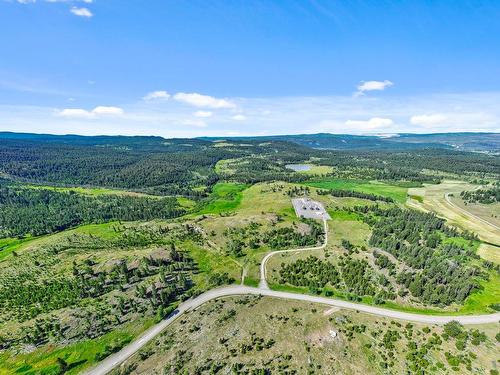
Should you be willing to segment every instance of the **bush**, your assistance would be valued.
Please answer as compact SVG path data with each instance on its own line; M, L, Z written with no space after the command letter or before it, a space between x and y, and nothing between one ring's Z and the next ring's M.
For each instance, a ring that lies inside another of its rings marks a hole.
M455 321L451 321L451 322L445 324L444 327L444 333L448 336L455 338L459 336L463 331L463 327L459 322Z

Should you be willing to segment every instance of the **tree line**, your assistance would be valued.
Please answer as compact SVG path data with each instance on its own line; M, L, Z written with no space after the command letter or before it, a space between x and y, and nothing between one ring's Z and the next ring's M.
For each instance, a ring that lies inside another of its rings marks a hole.
M484 189L479 189L471 191L461 191L460 196L466 203L475 203L490 204L500 202L500 186L495 186L490 188Z
M37 236L61 231L78 225L92 223L100 223L117 220L130 221L138 220L167 219L181 215L184 211L178 204L176 199L171 197L155 198L114 194L89 196L71 191L67 192L41 188L30 188L0 184L0 238L9 237Z
M351 190L337 189L333 189L325 190L321 189L316 192L320 195L330 195L336 197L351 197L370 200L373 201L381 201L389 203L393 203L394 201L392 198L379 195L376 194L359 192Z

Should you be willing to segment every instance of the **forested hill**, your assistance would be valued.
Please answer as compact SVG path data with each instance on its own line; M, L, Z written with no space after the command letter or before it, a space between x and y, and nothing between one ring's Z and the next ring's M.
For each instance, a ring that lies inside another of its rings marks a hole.
M346 136L351 141L360 144L375 141L397 146L377 149L368 147L334 150L312 148L305 145L308 138L298 141L301 136L283 136L287 140L268 137L247 138L243 140L169 139L158 137L138 137L104 136L89 137L72 135L65 136L7 133L0 133L0 176L16 180L45 184L110 187L161 195L183 195L195 198L205 196L216 182L225 179L245 183L276 180L301 181L307 177L286 169L286 164L309 161L332 168L331 177L438 183L440 178L434 171L450 173L461 177L468 175L477 178L500 176L500 158L495 154L465 152L416 142L409 148L400 147L401 139L414 139L418 136L403 135L396 140L374 137ZM308 136L312 139L338 140L343 143L339 135L319 134ZM436 139L434 135L419 137Z
M222 159L234 159L258 155L269 164L279 164L273 176L279 178L285 172L284 163L301 161L315 155L316 151L293 143L280 141L268 142L250 141L243 144L226 145L198 139L166 139L159 137L136 137L102 136L94 137L41 135L9 133L0 133L0 174L16 180L51 184L101 186L133 190L162 195L203 195L203 189L194 189L201 187L209 187L220 179L215 170L215 165Z
M274 140L289 141L312 148L323 149L349 150L358 149L395 150L403 150L423 148L436 148L465 151L470 151L500 153L500 133L446 133L424 134L412 134L406 133L400 134L367 136L342 134L319 133L319 134L283 135L257 137L232 137L229 139L238 140L252 139L255 140ZM215 137L207 137L199 139L211 140L220 139Z

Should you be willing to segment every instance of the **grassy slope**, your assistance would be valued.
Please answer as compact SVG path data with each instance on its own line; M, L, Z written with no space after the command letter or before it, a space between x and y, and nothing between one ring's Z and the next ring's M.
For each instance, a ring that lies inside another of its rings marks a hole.
M460 311L465 314L480 313L489 310L487 306L500 303L500 276L495 271L490 272L490 277L488 281L481 281L482 290L471 295L466 299L464 304Z
M4 260L6 258L11 254L16 251L18 251L28 242L34 240L31 238L18 239L14 238L3 238L5 239L0 239L0 261Z
M51 345L45 345L30 353L15 355L10 352L0 353L0 375L12 373L19 369L26 369L25 374L58 374L58 369L56 362L58 357L73 365L68 374L78 373L84 368L96 363L96 354L104 352L106 346L125 344L138 336L153 323L153 318L148 318L128 323L99 338L80 342L63 347ZM196 288L202 291L208 287L208 279L211 273L217 272L221 273L226 272L237 281L240 281L241 268L230 258L222 254L215 253L190 242L184 242L182 248L188 251L198 265L200 272L194 275L193 279L196 283ZM113 227L118 223L106 223L86 225L70 230L52 235L23 242L18 240L2 240L1 244L6 244L18 252L35 250L40 245L55 241L64 236L69 236L73 233L83 233L109 240L119 236ZM123 253L114 253L100 251L97 256L111 259L125 255L129 257L139 256L142 250L138 249L125 249ZM89 255L77 253L73 259L85 258ZM67 262L61 263L61 269L68 267ZM129 226L140 225L139 223L125 223ZM4 261L8 261L9 257L4 257Z
M153 319L142 319L127 324L120 328L108 333L97 339L84 341L63 347L58 347L50 345L45 346L30 353L13 355L10 352L0 353L0 374L5 375L14 373L31 374L59 374L59 369L57 362L57 358L64 359L68 364L70 369L65 374L76 374L98 362L95 355L105 352L107 346L111 346L120 347L133 340L154 323Z
M272 367L272 373L281 373L275 367L282 366L299 374L307 374L309 364L321 365L310 373L321 374L367 374L408 373L407 365L408 343L404 333L406 323L346 310L341 310L316 304L256 297L246 298L234 297L213 301L188 314L170 327L154 342L148 344L146 351L152 353L146 360L135 354L128 362L138 365L136 373L157 373L177 362L181 364L179 372L195 373L195 368L208 364L212 361L223 363L230 367L234 362L246 364L244 370L251 370L256 367ZM477 327L488 336L487 342L479 346L467 343L467 349L478 356L473 362L473 373L488 373L495 355L495 337L498 326L493 324ZM400 337L395 344L394 367L390 370L380 367L383 335L388 329L400 332ZM447 350L456 355L455 340L442 342L440 350L431 350L424 356L428 361L445 363L445 370L428 373L453 373L443 356ZM271 338L275 341L272 346L243 353L239 349L233 357L230 350L240 348L242 343L248 343L253 333L254 337ZM428 331L424 331L425 324L413 324L412 341L418 342L421 348L422 341L442 332L442 327L431 326ZM347 337L349 322L366 325L366 332ZM187 361L180 363L178 353L184 351L195 354ZM469 373L464 365L460 365L457 373ZM383 332L376 338L371 335L374 331ZM339 334L332 340L330 330ZM234 312L228 318L220 320L230 312ZM287 360L284 355L289 355Z
M126 195L148 197L161 198L158 196L150 195L142 193L128 191L124 190L96 187L65 187L45 185L32 185L28 184L22 186L30 189L45 189L52 190L60 192L70 192L70 191L81 194L94 196L101 195Z
M275 193L262 190L267 184L256 185L249 188L245 185L226 183L221 183L216 185L212 194L213 200L201 210L201 213L218 213L234 211L242 217L254 215L260 215L263 211L283 214L286 220L293 220L294 214L290 206L289 198L280 193ZM27 361L35 367L47 361L53 364L57 356L63 356L75 349L81 352L79 357L68 357L70 364L86 358L86 364L91 362L91 358L98 350L116 339L115 334L123 338L134 334L134 328L126 329L122 332L118 330L97 340L92 340L87 343L76 344L74 349L70 346L63 350L52 348L45 348L46 358L43 351L37 351L22 357L0 358L4 365L3 373L10 373L12 369L16 369L22 365L23 361ZM399 201L406 193L406 189L396 186L363 182L358 184L351 181L336 180L328 182L320 183L322 188L339 188L350 189L394 197ZM472 313L483 312L488 305L500 301L500 292L497 287L500 283L498 276L494 276L484 286L485 290L470 297L459 313ZM229 269L240 271L228 257L220 256L213 257L208 255L205 250L193 247L190 251L199 264L202 271L209 272L213 270L221 271ZM335 232L339 230L344 233L349 232L352 240L366 236L350 225L349 222L359 224L351 214L347 214L341 210L331 212L335 225ZM46 238L25 241L19 240L2 240L0 246L5 245L4 252L8 249L9 253L0 252L0 260L14 250L19 251L29 248ZM73 230L105 237L115 236L111 224L100 224L83 226ZM423 313L444 313L431 309L421 309L388 304L386 307L407 311ZM257 282L256 277L248 277L246 283L255 286ZM339 241L340 232L333 236L332 241ZM305 292L300 288L291 288L295 291ZM279 289L290 287L274 286ZM137 328L139 332L145 328ZM58 234L50 237L57 238ZM366 299L365 303L372 302ZM337 297L342 298L338 293Z
M218 183L213 188L209 203L200 209L196 214L217 214L234 210L239 206L242 198L242 191L248 187L248 185L231 183Z
M445 198L445 193L453 193L452 202L456 201L461 191L474 189L478 186L459 181L445 181L438 185L426 185L422 188L413 188L409 190L410 196L420 197L421 202L416 199L411 199L406 203L410 207L434 212L441 217L445 218L449 224L453 225L460 228L470 230L478 234L479 238L487 242L500 245L500 231L481 222L468 215L465 214L455 207L449 204ZM484 219L488 221L490 219L487 214Z
M407 191L408 189L404 187L378 182L363 181L340 179L334 179L326 178L320 180L308 182L305 183L306 185L324 189L340 189L349 190L380 195L392 198L399 203L404 203L406 200Z

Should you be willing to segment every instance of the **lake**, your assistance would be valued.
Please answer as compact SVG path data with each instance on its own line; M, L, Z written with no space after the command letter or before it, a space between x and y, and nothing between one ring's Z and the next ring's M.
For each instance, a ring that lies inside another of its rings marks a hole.
M307 171L311 169L311 166L307 164L288 164L284 166L287 168L293 170L297 172L302 171Z

